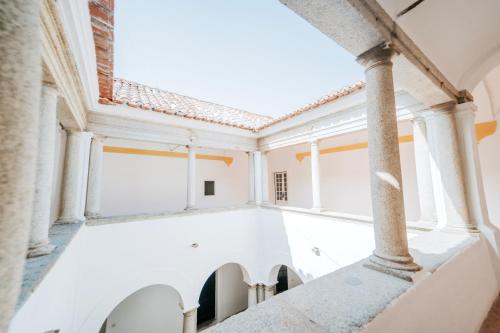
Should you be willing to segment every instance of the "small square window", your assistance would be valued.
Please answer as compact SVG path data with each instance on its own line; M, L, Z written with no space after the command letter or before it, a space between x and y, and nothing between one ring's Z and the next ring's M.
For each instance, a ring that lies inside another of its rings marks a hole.
M205 181L204 184L204 192L205 196L211 196L215 195L215 181Z

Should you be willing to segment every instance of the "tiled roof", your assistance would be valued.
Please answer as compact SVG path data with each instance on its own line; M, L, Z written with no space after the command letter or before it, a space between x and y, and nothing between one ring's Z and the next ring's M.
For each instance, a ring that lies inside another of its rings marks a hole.
M134 107L178 116L241 128L255 131L256 129L261 127L273 120L273 118L209 102L154 88L141 84L122 79L115 78L113 92L113 102L119 104L124 104Z
M360 81L345 87L341 89L330 94L324 96L319 99L300 108L292 112L276 118L256 130L260 130L267 127L294 117L333 101L349 95L355 92L362 90L366 85L365 81Z
M363 89L366 83L361 81L351 85L347 86L331 94L327 95L292 112L277 118L261 115L221 105L150 87L145 85L122 79L114 78L113 99L110 103L123 104L133 107L199 120L251 130L255 132L291 118Z

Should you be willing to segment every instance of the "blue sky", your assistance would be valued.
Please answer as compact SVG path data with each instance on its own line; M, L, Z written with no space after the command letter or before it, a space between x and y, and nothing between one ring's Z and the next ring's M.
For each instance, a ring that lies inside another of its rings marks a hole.
M362 68L356 63L353 57L277 0L117 0L115 4L115 76L146 84L155 87L253 112L274 116L290 112L324 95L363 78Z

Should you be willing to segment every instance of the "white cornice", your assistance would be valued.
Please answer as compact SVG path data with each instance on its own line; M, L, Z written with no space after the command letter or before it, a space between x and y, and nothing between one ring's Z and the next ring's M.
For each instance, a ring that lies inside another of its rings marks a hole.
M92 109L97 103L99 96L96 59L93 35L88 4L88 0L59 0L57 4L65 34L70 48L74 57L83 87L85 102L88 109Z
M112 138L126 139L170 144L187 145L191 143L193 136L195 136L199 147L216 149L220 149L250 151L256 150L257 144L256 138L248 136L241 136L216 130L210 130L210 128L189 128L186 126L179 126L165 121L161 122L144 121L137 118L118 116L122 111L115 109L110 112L93 112L89 113L88 130L96 134Z
M341 109L329 110L326 116L309 121L288 129L280 131L268 136L260 138L258 142L259 150L269 150L276 149L308 142L312 140L319 140L329 138L335 136L363 130L367 128L366 109L366 104L363 102L356 105ZM397 93L397 110L398 122L413 118L413 113L426 108L424 105L418 102L407 93L401 91ZM327 104L321 108L329 108Z
M60 20L57 5L54 0L44 0L41 14L42 28L42 57L44 62L66 103L71 114L71 122L63 125L70 127L82 129L86 128L86 109L83 94L83 89L73 55L66 39L64 28Z
M258 135L252 131L230 126L207 122L207 121L198 120L152 111L135 108L123 104L115 105L107 105L99 104L96 109L91 113L109 115L121 118L132 119L137 121L171 126L183 128L191 130L203 130L255 139L257 139Z

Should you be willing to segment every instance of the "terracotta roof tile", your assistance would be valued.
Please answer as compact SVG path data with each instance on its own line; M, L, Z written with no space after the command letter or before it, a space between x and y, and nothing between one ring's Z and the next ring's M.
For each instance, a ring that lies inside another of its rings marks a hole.
M273 118L213 103L150 87L145 85L122 79L115 78L114 82L113 97L113 102L119 104L124 104L134 107L194 119L246 129L255 131L258 128L273 120Z
M188 118L250 130L256 132L272 125L286 120L363 89L366 83L361 81L349 86L347 86L331 94L327 95L292 112L278 118L274 118L245 111L234 108L213 103L150 87L145 85L122 79L114 78L113 100L99 101L104 104L125 104L129 106Z

